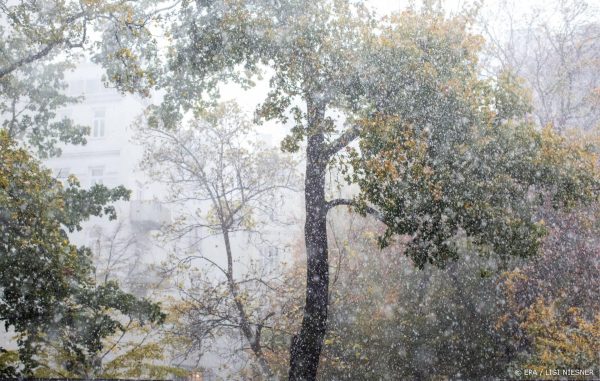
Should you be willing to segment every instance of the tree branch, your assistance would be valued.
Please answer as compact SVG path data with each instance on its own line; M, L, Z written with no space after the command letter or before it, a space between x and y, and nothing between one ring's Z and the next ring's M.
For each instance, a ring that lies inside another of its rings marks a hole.
M328 210L336 206L344 205L354 207L374 217L378 220L385 224L386 222L383 213L369 206L359 206L354 200L348 199L335 199L328 202L326 206Z
M20 67L38 60L46 56L56 47L62 44L66 44L69 49L73 48L82 47L85 41L86 35L86 26L84 23L84 31L82 41L79 43L74 44L69 42L67 38L60 38L48 43L40 50L27 56L8 64L6 67L0 68L0 79L16 70ZM67 18L64 22L66 26L80 18L85 16L85 12L82 11Z
M329 158L335 154L348 145L359 136L361 129L359 125L353 125L352 127L346 130L336 139L325 147L324 153L325 157Z
M23 58L16 61L8 65L7 67L0 69L0 79L9 74L21 66L30 63L39 59L45 56L58 44L64 42L61 40L57 40L47 45L42 49L36 53Z

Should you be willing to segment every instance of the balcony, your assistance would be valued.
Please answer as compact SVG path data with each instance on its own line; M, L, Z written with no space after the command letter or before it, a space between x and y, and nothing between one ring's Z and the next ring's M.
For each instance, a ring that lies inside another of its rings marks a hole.
M157 201L151 200L138 200L130 202L130 219L133 225L137 226L139 229L147 231L152 230L157 230L162 226L171 222L171 217L170 210Z

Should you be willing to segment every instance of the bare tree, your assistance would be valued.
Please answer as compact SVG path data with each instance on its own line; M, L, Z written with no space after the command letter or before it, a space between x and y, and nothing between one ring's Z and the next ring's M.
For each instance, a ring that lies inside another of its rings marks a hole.
M285 200L286 191L293 191L297 182L294 162L282 156L276 149L266 147L265 143L252 138L251 126L235 103L222 103L199 115L186 126L174 131L156 125L141 132L145 150L143 166L156 179L169 185L169 201L182 208L182 217L167 229L167 235L173 239L190 242L184 257L178 263L200 260L206 265L204 275L197 272L181 290L187 303L185 316L194 347L200 348L205 340L219 336L223 332L232 330L240 334L246 344L241 348L249 349L257 361L264 376L271 378L275 376L264 354L260 335L276 313L270 309L266 294L277 286L277 277L273 269L242 255L249 245L237 252L236 239L255 239L255 246L268 249L274 247L265 228L271 223L285 223L276 217ZM220 241L223 246L216 243L214 251L204 252L201 248L201 243L208 240L212 243Z
M510 0L503 0L498 6L483 16L482 25L488 43L487 58L491 60L490 65L501 71L509 70L524 79L532 91L533 105L533 116L540 125L552 124L560 133L571 128L591 129L598 126L600 122L600 110L597 106L597 92L600 87L600 78L597 74L600 63L600 25L597 21L598 11L583 0L554 1L519 17L514 2Z
M91 229L92 241L90 245L94 256L96 281L100 283L105 283L111 279L124 280L126 281L131 278L141 259L139 253L135 253L135 248L138 243L137 237L133 233L127 232L124 221L119 220L112 230L106 231L98 226Z

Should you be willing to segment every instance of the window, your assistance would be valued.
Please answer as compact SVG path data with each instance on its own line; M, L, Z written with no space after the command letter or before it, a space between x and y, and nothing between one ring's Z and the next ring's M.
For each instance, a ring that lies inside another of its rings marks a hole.
M86 93L88 94L92 94L100 92L101 88L101 83L99 80L95 79L90 79L86 81Z
M78 96L84 93L84 81L82 80L74 80L69 83L69 88L68 90L71 95L75 95Z
M265 249L260 250L260 265L262 269L273 270L275 267L279 258L279 248L272 246L270 246Z
M105 136L105 110L103 109L99 109L94 111L94 113L92 135L95 138L101 138Z
M92 251L95 255L99 255L101 253L103 232L101 227L99 225L95 225L90 229L89 234L88 246Z
M91 167L90 170L90 185L92 186L96 184L103 184L104 167Z

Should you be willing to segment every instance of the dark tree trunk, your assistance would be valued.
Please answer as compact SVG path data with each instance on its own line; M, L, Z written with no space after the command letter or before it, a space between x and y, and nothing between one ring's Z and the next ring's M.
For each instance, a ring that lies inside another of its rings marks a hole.
M308 137L305 186L305 209L306 213L305 230L305 240L307 259L307 273L306 298L301 330L292 340L289 376L289 380L298 381L315 380L317 372L321 350L326 331L328 307L328 292L329 280L328 251L326 222L327 206L325 198L325 170L329 159L323 155L325 145L322 133L316 133Z

